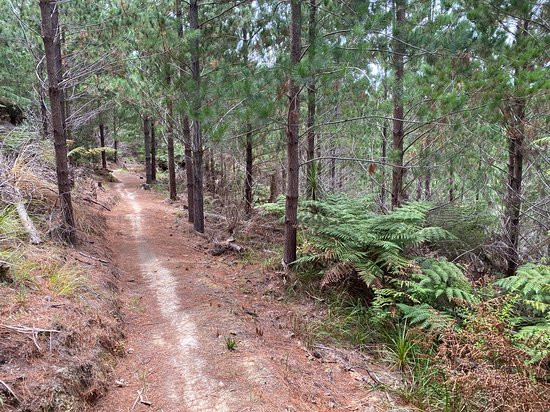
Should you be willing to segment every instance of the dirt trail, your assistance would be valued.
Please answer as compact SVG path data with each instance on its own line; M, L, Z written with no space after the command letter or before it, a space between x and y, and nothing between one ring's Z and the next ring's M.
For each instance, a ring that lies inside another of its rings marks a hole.
M254 286L265 280L257 267L245 267L226 258L214 257L207 253L207 241L194 234L178 210L159 195L139 188L142 180L128 173L119 172L115 175L122 183L112 186L123 198L110 214L108 242L116 263L123 273L121 281L121 296L126 325L126 355L115 368L115 381L107 395L93 410L106 411L312 411L335 410L380 411L391 409L392 403L386 394L367 390L368 377L341 362L341 357L317 354L319 358L310 355L292 332L293 307L266 294L258 293ZM236 351L228 351L225 341L228 337L236 341ZM150 406L140 402L139 392L144 400L152 402Z

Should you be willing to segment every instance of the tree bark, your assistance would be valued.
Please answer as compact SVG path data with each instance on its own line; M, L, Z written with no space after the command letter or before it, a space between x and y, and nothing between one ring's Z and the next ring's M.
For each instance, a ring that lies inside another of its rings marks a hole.
M252 188L253 184L253 156L252 133L252 128L251 124L247 124L246 143L246 159L245 182L245 213L248 218L250 218L252 212L253 204L253 192Z
M168 167L169 183L169 196L171 200L177 200L176 175L175 166L174 143L174 138L173 115L173 103L170 98L168 102L167 144Z
M388 128L385 120L384 119L383 134L382 144L381 151L381 159L382 163L381 168L381 181L380 202L381 210L384 211L386 210L386 195L387 191L386 186L386 172L387 150L387 140Z
M517 96L510 99L506 104L504 111L504 118L508 141L508 160L507 191L505 207L507 263L507 276L514 276L520 261L519 251L520 223L522 200L523 159L525 131L526 105L526 100L522 97ZM529 18L518 21L515 40L517 44L523 38L529 36ZM517 78L522 70L529 70L529 63L525 63L521 66L515 68L515 77Z
M193 193L194 199L194 220L193 222L194 228L197 232L204 233L203 187L203 146L199 115L201 107L201 85L200 62L200 45L198 33L191 40L191 62L192 76L195 83L195 94L193 97L193 119L192 126L193 148L193 161L194 189ZM190 29L198 32L199 28L198 14L199 10L198 0L190 0L189 5L189 11Z
M42 25L42 34L44 46L49 85L49 92L51 111L51 120L53 129L57 182L60 205L62 213L62 234L67 241L72 243L76 242L76 232L71 195L71 187L67 157L67 148L64 129L64 124L62 108L62 90L60 89L58 77L58 66L56 55L55 35L59 27L52 25L52 14L53 10L56 6L55 2L51 2L48 0L40 0L40 5Z
M151 130L150 128L151 134L151 178L154 183L157 179L156 178L156 161L157 145L155 133L155 122L153 119L151 122Z
M278 194L277 189L277 179L276 172L273 172L270 176L270 191L269 202L271 203L275 202Z
M105 135L104 124L100 123L99 127L100 137L100 147L102 148L101 153L102 169L106 170L107 168L107 164L105 146Z
M507 192L505 208L506 218L506 240L507 275L511 276L515 275L519 262L519 250L520 218L522 202L521 199L523 168L523 155L524 131L525 109L525 101L521 98L515 98L509 105L507 120L508 150L508 163Z
M114 157L114 162L117 163L118 161L118 142L116 132L116 111L113 115L113 132L112 130L113 135L113 139Z
M404 122L403 89L404 63L405 44L403 40L405 17L405 6L406 0L395 0L394 6L395 10L395 21L393 27L393 61L395 81L393 93L393 103L394 107L393 116L393 137L392 146L394 154L392 157L393 168L392 173L392 208L400 207L404 199L403 184L404 170L403 166L404 148Z
M59 8L60 6L57 1L50 1L51 13L52 28L54 28L54 49L56 69L56 75L59 87L60 87L60 109L62 114L64 138L67 139L66 110L65 91L61 84L63 80L63 59L61 47L62 43L61 29L59 23Z
M191 134L188 116L184 116L183 121L183 126L184 146L185 156L186 178L188 209L188 221L193 224L194 218L194 182L193 163L191 145Z
M152 181L151 155L151 122L147 114L144 118L144 139L145 161L146 183L147 184L151 185Z
M298 151L299 135L299 112L300 108L299 99L300 89L299 85L294 78L294 73L291 73L288 80L289 98L287 136L287 147L288 177L285 212L285 238L284 263L288 265L296 260L297 248L297 213L299 190L299 155ZM294 70L299 63L301 52L301 0L291 0L291 48L290 57L292 70Z
M307 135L307 151L306 155L308 163L307 166L307 194L309 199L316 200L318 189L318 170L317 163L311 160L315 158L315 131L316 99L316 85L314 65L315 65L316 45L316 15L317 7L316 0L309 0L309 19L308 36L309 44L308 55L311 73L307 88L308 94Z
M45 102L45 92L44 88L41 83L38 85L39 95L39 100L41 117L42 129L42 134L44 139L46 139L48 135L48 113L47 108Z

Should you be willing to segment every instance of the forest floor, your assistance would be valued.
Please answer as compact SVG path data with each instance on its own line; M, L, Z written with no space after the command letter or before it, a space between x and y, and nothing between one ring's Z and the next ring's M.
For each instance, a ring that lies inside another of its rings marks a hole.
M110 186L122 199L107 216L108 233L106 246L112 250L114 262L121 271L120 290L126 338L126 354L116 367L110 390L93 409L97 411L319 411L327 410L352 411L385 411L399 407L393 396L379 388L380 381L395 383L396 377L382 365L350 349L306 345L300 333L301 318L313 308L310 303L285 298L280 275L264 271L257 265L243 262L231 255L214 257L209 252L211 245L207 238L194 233L181 210L158 193L142 190L140 176L118 170L115 175L120 182Z

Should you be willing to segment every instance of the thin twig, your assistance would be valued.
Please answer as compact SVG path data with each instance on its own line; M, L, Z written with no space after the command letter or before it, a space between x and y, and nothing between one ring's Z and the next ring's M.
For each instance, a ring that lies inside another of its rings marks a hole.
M20 400L15 393L4 381L0 380L0 385L1 383L14 398L18 403L22 402Z

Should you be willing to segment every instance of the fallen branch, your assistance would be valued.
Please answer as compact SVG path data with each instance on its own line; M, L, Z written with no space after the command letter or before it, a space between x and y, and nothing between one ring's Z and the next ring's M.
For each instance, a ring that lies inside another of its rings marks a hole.
M83 200L84 200L97 205L107 210L107 211L111 211L111 209L103 204L92 199L88 197L84 197Z
M21 402L20 400L15 393L4 381L0 380L0 384L6 388L8 392L12 395L15 400L19 403Z
M2 327L6 329L13 330L20 333L57 333L61 332L60 330L48 329L37 328L24 326L14 325L10 325L0 324L0 327Z
M214 256L219 256L229 251L236 252L234 253L240 254L245 251L245 247L234 242L235 239L231 238L223 242L214 242L214 246L210 252Z
M43 242L31 219L30 218L22 201L18 201L16 204L16 209L18 213L20 219L25 229L29 236L30 242L33 244L39 244Z
M95 260L105 264L111 264L108 261L92 256L79 251L78 253L83 256L87 258Z

